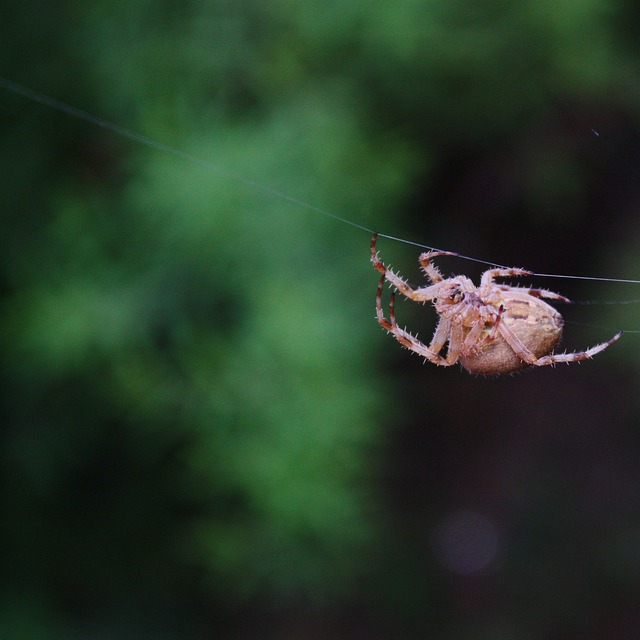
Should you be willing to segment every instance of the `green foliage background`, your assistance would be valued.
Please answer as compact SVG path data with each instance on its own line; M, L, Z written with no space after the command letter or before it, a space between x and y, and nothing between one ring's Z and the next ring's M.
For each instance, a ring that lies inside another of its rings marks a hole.
M216 166L207 166L121 136L2 89L0 104L2 195L0 346L0 544L0 638L479 638L504 639L631 638L640 635L640 441L637 404L638 340L632 333L592 362L503 379L481 379L423 364L382 333L373 318L377 275L369 264L369 234L296 203L296 199L369 228L501 263L552 273L640 277L637 246L640 161L639 11L629 0L507 1L292 2L151 0L44 3L32 0L5 8L0 28L1 75ZM580 349L604 340L619 327L638 329L637 305L568 307L567 349ZM540 278L539 284L581 300L636 299L635 287ZM417 248L380 240L382 257L416 282ZM483 541L477 522L487 524L497 551L476 571L457 570L449 555L474 558ZM400 321L427 336L435 320L427 309L399 305ZM481 266L458 260L444 267L478 276ZM446 527L462 513L463 530Z

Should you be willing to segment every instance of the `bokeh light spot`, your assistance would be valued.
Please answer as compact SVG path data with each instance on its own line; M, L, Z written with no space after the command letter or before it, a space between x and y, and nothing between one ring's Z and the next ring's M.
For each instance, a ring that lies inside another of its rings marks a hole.
M487 568L497 556L499 538L497 530L493 523L486 517L476 512L467 510L461 510L452 513L445 517L436 527L434 532L433 545L436 556L443 566L455 573L467 575L475 573Z

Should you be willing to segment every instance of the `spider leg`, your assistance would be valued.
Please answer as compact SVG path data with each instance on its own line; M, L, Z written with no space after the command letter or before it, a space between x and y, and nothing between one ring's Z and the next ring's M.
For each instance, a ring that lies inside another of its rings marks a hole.
M487 285L492 284L494 279L498 277L508 277L533 275L533 272L518 268L493 268L484 272L481 277L481 285Z
M514 287L506 285L493 285L504 291L513 290L518 292L530 295L537 298L543 298L555 300L561 302L570 304L572 301L564 296L545 289L533 288L528 289L519 287Z
M461 350L465 354L475 353L479 352L490 339L490 337L485 336L484 340L481 339L481 335L484 329L484 323L481 321L477 321L471 328L464 339Z
M500 323L498 326L498 330L502 336L517 356L525 362L531 365L538 365L539 360L521 340L515 334L509 326L505 323Z
M458 323L452 325L449 340L449 346L446 360L449 365L454 364L458 359L464 345L464 333L462 324Z
M451 339L452 329L452 325L450 319L441 318L437 326L429 348L430 351L439 354L447 341ZM456 359L450 359L451 353L451 349L449 346L449 352L446 359L453 364Z
M552 354L539 358L535 365L540 366L553 365L557 363L570 363L589 359L606 349L620 338L623 332L624 331L620 331L607 341L581 352L568 353L562 354Z
M509 277L530 275L534 275L533 272L517 268L495 268L486 271L482 274L481 281L481 285L486 285L493 284L500 289L505 291L514 290L539 298L545 298L567 303L571 303L571 300L561 295L545 289L536 288L524 289L520 287L514 287L507 285L495 285L492 281L498 277Z
M393 327L391 323L385 318L384 313L382 306L382 295L383 287L385 280L385 274L383 274L380 280L377 291L376 301L376 305L377 319L379 324L386 330L391 333L393 333Z
M457 255L456 253L445 251L433 251L431 252L420 254L419 261L423 270L432 283L442 282L443 278L437 267L429 262L435 257L448 255L453 256Z
M416 290L406 281L385 265L379 258L376 248L377 233L374 233L371 243L371 260L375 269L383 275L383 279L388 281L399 291L408 298L415 301L426 301L431 300L436 294L438 288L434 285Z
M374 233L371 243L371 260L375 269L379 271L383 276L382 281L387 280L407 297L411 298L412 294L414 294L414 290L406 281L389 269L386 266L379 258L378 253L376 249L377 233Z
M500 304L498 311L498 314L494 324L488 337L488 341L492 341L495 337L500 325L504 311L504 305Z
M590 348L584 351L566 354L553 354L547 355L537 358L514 333L510 327L505 323L501 323L498 328L499 331L505 340L513 350L517 356L527 363L534 366L546 366L564 362L569 363L589 359L602 351L618 340L624 332L620 331L607 341Z
M443 347L451 332L450 321L442 319L437 327L431 347L427 347L422 342L412 335L398 326L395 316L395 294L392 293L390 305L390 321L386 320L383 313L381 303L381 294L385 278L383 274L379 285L377 303L378 321L381 326L394 336L401 345L434 363L443 366L452 366L457 360L457 354L450 349L446 359L440 356L439 352Z

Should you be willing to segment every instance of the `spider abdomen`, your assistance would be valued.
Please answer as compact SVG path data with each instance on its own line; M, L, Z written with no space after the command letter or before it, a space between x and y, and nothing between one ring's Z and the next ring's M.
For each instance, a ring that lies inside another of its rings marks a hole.
M561 339L564 321L561 314L547 303L526 293L510 290L501 293L503 312L500 322L505 324L530 352L537 358L550 354ZM488 323L484 331L486 341L481 342L477 351L468 353L461 353L459 359L462 366L471 373L476 374L493 375L511 373L531 365L520 358L500 332L494 332L494 337L488 341L493 325Z

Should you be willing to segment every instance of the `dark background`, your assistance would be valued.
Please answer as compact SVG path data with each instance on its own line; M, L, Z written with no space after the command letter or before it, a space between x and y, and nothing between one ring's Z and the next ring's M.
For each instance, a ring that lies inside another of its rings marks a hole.
M640 137L640 10L631 0L566 2L413 0L352 2L102 0L89 3L27 1L4 7L0 30L0 75L218 166L222 173L124 137L1 89L0 96L1 211L0 258L0 636L4 638L134 638L620 640L640 638L640 440L638 374L639 337L631 333L592 361L489 380L423 363L379 329L373 315L378 276L369 263L369 234L229 176L227 171L387 234L542 273L639 278ZM579 350L603 341L620 328L639 331L638 304L563 306L567 326L564 349ZM626 301L640 298L638 285L538 278L530 281L581 301ZM380 239L381 256L411 281L419 283L418 248ZM398 321L427 338L436 321L432 309L398 303ZM442 269L478 277L482 265L448 258Z

